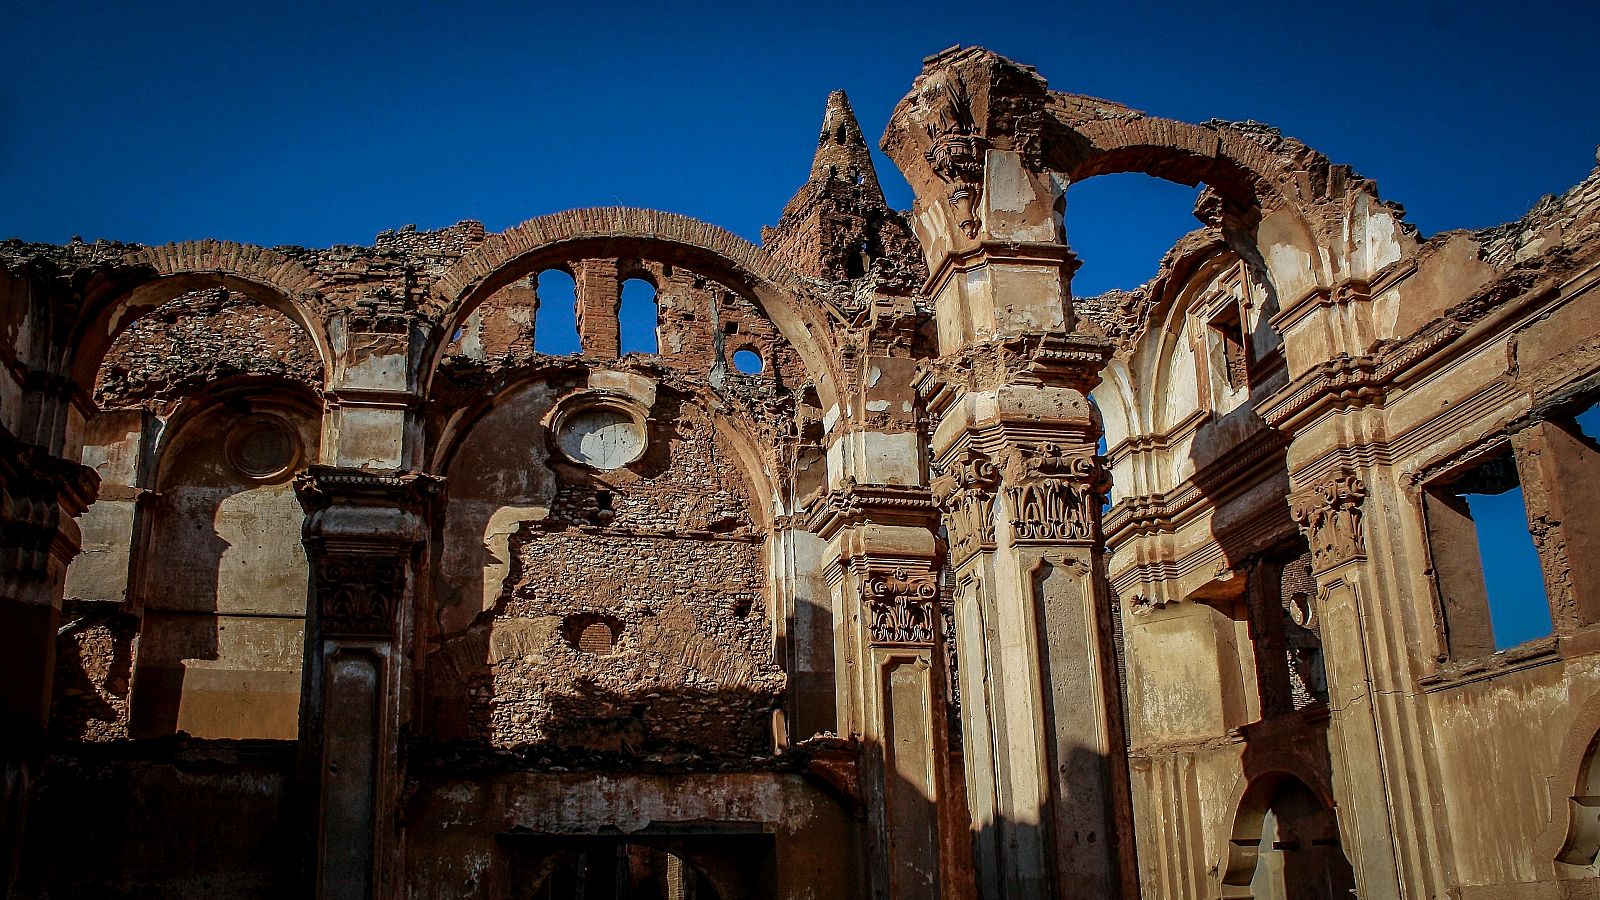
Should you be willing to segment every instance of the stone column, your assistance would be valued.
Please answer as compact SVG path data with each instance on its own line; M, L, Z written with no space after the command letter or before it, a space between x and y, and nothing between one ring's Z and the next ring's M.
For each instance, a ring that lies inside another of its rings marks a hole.
M936 512L925 488L847 483L823 496L812 511L812 527L828 542L826 576L843 619L836 632L842 642L850 696L849 712L841 711L841 729L860 736L864 749L861 763L869 842L867 855L872 898L937 898L959 894L942 865L939 805L950 793L943 771L947 739L943 668L938 609L938 549L935 536Z
M414 473L384 474L362 470L315 466L299 477L295 485L307 514L304 538L314 578L307 619L307 649L301 723L302 777L315 824L310 879L316 897L328 900L365 900L396 895L399 874L392 865L395 810L400 774L398 751L406 638L412 631L414 565L427 531L428 511L442 484L438 478Z
M100 481L92 469L52 456L37 446L19 442L0 427L0 628L6 636L7 651L0 660L0 767L0 897L8 897L20 858L26 799L43 760L49 719L57 637L66 567L79 550L79 530L75 519L92 503Z
M932 485L944 512L956 576L956 619L969 799L980 893L985 897L1122 896L1132 875L1126 763L1099 518L1107 480L1095 451L1099 426L1085 395L1107 349L1093 341L1037 336L1008 341L930 368L922 386L939 423L932 448L938 473ZM987 379L938 377L980 370L992 373Z
M1107 340L1078 332L1068 289L1077 261L1064 242L1062 179L1044 165L1048 93L1037 73L981 49L957 49L930 57L908 96L897 106L882 144L916 191L913 221L931 272L924 291L935 303L939 358L926 365L918 389L935 424L931 450L956 568L963 735L979 891L985 898L1102 897L1137 896L1126 759L1099 524L1104 479L1096 452L1101 426L1087 399L1112 351Z
M1372 490L1373 474L1338 468L1313 479L1302 476L1304 486L1290 494L1290 512L1311 547L1313 574L1317 582L1316 615L1320 620L1329 698L1329 748L1340 830L1362 897L1395 898L1403 896L1394 828L1395 754L1404 748L1386 748L1379 720L1399 716L1393 696L1381 704L1375 694L1404 675L1374 653L1375 612L1371 609L1378 580L1367 570L1365 508ZM1426 777L1419 770L1406 777L1421 780Z

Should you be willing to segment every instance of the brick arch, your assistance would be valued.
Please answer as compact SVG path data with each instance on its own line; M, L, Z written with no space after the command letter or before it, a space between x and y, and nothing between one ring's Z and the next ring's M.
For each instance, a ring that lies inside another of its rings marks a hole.
M1051 92L1045 105L1046 123L1044 146L1046 164L1078 180L1118 172L1138 172L1192 186L1204 181L1238 204L1269 210L1287 204L1308 221L1316 219L1314 207L1351 184L1366 184L1360 178L1333 179L1328 177L1334 168L1322 154L1267 127L1224 122L1201 125L1146 114L1114 102L1086 96Z
M73 331L66 371L86 390L92 389L95 373L115 338L141 315L182 294L196 290L219 287L234 290L284 314L307 332L321 359L325 380L334 369L328 334L324 323L322 291L324 284L317 275L281 253L261 247L223 241L201 240L147 247L132 251L86 286L84 311Z
M565 261L560 248L577 243L627 242L658 245L707 266L707 274L724 273L752 293L765 313L797 351L813 376L836 384L829 362L833 357L830 326L820 306L803 302L806 289L799 279L765 250L721 228L685 216L653 210L619 207L572 210L531 219L506 231L488 236L472 251L464 256L434 282L428 308L440 321L423 380L427 384L445 350L447 339L475 308L506 283Z
M1190 186L1205 183L1250 219L1253 226L1272 220L1257 230L1258 243L1285 243L1312 260L1311 278L1324 287L1333 277L1317 248L1341 235L1348 193L1362 193L1377 199L1372 184L1298 141L1280 136L1271 129L1231 123L1201 125L1149 115L1112 102L1076 95L1051 93L1047 102L1043 146L1045 164L1075 182L1107 174L1139 173ZM1302 283L1306 273L1272 273L1287 286ZM1269 271L1273 268L1271 254L1264 253Z

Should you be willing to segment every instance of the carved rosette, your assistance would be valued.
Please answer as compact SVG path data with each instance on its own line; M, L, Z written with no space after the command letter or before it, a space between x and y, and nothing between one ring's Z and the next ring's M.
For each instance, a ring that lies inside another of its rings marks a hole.
M944 522L950 542L951 563L960 565L975 554L995 548L995 532L993 516L993 502L1000 480L999 470L990 458L978 451L969 449L966 454L948 463L932 481L931 488L935 499L944 514Z
M1311 548L1314 568L1320 572L1349 561L1364 558L1364 539L1362 523L1362 505L1366 495L1365 485L1353 472L1343 471L1331 475L1290 496L1290 514L1304 534Z
M1023 448L1011 452L1006 464L1005 481L1014 542L1020 544L1090 543L1096 539L1099 506L1106 487L1106 477L1097 457L1092 454L1069 453L1058 445L1047 443L1035 448Z
M887 572L873 572L865 582L865 595L871 639L873 645L932 647L939 626L937 612L937 580L933 572L912 572L903 567Z

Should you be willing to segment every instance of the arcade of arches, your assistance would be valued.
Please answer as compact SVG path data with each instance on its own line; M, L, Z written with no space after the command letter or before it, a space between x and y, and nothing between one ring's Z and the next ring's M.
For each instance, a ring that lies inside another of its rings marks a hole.
M1260 123L1183 123L1049 88L1038 72L975 47L929 57L881 141L916 195L912 211L890 209L849 102L830 96L811 174L758 246L680 215L615 207L558 213L491 235L479 223L381 233L372 247L267 249L215 241L160 246L0 243L0 671L4 896L19 898L923 898L1567 898L1600 896L1600 442L1600 172L1501 228L1420 236L1367 179ZM1197 187L1196 224L1138 289L1077 297L1063 212L1077 181L1133 171ZM1529 572L1509 594L1495 566L1508 539L1531 539Z

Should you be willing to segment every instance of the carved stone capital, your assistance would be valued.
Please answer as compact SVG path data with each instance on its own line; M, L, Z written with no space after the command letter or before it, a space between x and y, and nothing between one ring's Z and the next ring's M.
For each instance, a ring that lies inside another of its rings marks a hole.
M1304 534L1311 548L1314 568L1320 572L1353 560L1364 558L1364 539L1362 517L1362 505L1367 493L1364 483L1353 472L1343 471L1332 474L1289 497L1291 516Z
M314 561L314 569L319 627L323 636L369 637L386 638L391 636L397 613L405 595L409 559L398 555L338 553L321 555Z
M421 473L375 473L361 470L314 466L298 476L294 487L308 514L303 537L312 566L317 626L324 637L391 638L404 597L413 554L426 535L428 513L441 493L444 479Z
M964 454L946 463L933 480L931 486L936 501L944 514L944 521L950 544L951 563L959 565L975 554L995 547L995 532L993 514L993 501L1001 480L999 469L987 455L969 447Z
M1004 455L1003 474L1014 543L1022 544L1090 543L1097 538L1100 505L1109 481L1098 457L1091 453L1073 453L1051 442L1034 447L1024 446L1008 449Z
M938 594L937 575L931 571L920 571L898 567L888 571L871 571L863 582L863 592L871 641L876 646L933 646L939 626L937 604Z

